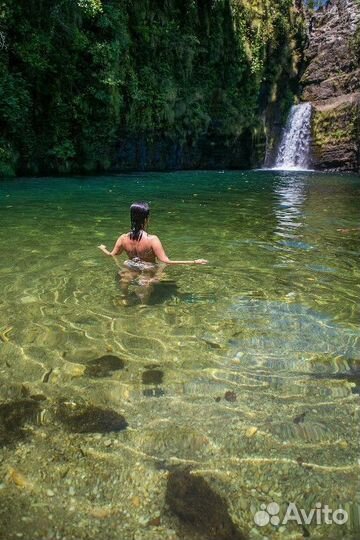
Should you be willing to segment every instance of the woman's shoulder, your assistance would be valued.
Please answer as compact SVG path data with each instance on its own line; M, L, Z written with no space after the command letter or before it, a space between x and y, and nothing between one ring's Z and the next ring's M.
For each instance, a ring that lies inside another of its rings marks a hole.
M155 241L159 241L159 237L156 235L148 235L148 239L152 242Z
M125 243L128 238L129 238L129 234L128 233L124 233L119 236L116 242L119 245L124 245L124 241Z

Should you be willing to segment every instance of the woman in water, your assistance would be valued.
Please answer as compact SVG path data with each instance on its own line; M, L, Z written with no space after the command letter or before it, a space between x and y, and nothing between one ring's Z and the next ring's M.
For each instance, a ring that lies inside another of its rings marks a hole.
M130 269L139 271L154 269L157 261L170 265L206 264L208 261L204 259L200 259L183 261L174 261L169 259L165 252L160 240L157 236L148 234L146 230L148 225L150 209L148 204L144 202L139 202L131 205L130 209L131 225L131 232L121 235L116 242L112 252L108 251L105 245L98 246L107 256L115 256L121 254L124 250L130 258L123 264Z
M152 285L158 282L163 269L158 266L156 262L172 265L206 264L207 260L201 259L182 261L174 261L169 259L165 252L160 240L157 236L148 234L146 230L149 222L149 217L150 209L148 204L143 202L139 202L131 205L130 209L131 225L131 232L119 236L111 253L103 244L97 247L105 254L113 257L120 254L125 251L128 257L124 264L125 268L120 273L120 285L126 297L130 283L136 282L141 287L135 292L139 299L144 303L148 301L152 290Z

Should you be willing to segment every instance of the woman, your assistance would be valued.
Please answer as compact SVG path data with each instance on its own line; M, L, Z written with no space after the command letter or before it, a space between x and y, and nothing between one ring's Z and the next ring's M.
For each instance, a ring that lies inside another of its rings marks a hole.
M174 261L169 259L165 252L160 240L157 236L148 234L146 230L149 222L149 217L150 209L148 204L144 202L138 202L132 204L130 208L131 224L131 232L121 235L116 242L112 252L108 251L105 245L98 246L107 256L115 256L121 254L124 250L129 258L124 264L129 269L135 271L150 271L155 269L157 261L170 265L206 264L208 261L204 259L200 259L184 261Z

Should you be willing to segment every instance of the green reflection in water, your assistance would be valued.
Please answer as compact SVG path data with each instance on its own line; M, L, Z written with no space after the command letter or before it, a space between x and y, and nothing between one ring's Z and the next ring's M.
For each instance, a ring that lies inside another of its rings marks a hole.
M5 445L2 471L5 479L0 494L13 516L6 524L8 538L13 538L32 522L41 539L47 530L58 531L65 519L64 535L77 534L77 538L106 538L108 527L123 538L170 538L179 525L173 517L162 513L167 469L171 464L188 464L205 476L215 478L228 501L234 519L244 531L254 528L253 516L262 502L298 500L307 509L318 500L329 505L347 505L352 518L340 535L353 534L359 525L359 423L360 335L359 322L360 182L358 177L305 173L256 172L195 172L85 178L1 181L1 239L0 357L2 378L0 398L9 401L31 395L45 397L41 422L31 426L31 436L17 444L17 455ZM119 234L128 230L128 206L135 200L148 200L152 209L150 231L160 236L171 259L209 258L209 266L167 268L144 306L133 293L124 304L114 263L95 248L100 242L112 246ZM128 430L104 435L70 434L51 416L52 404L59 399L86 400L124 415L129 425ZM91 376L85 365L107 354L119 357L126 368L99 370L100 376ZM32 496L21 510L14 503L20 488L9 471L20 469L32 487ZM318 527L318 538L340 538L339 529ZM142 532L145 522L161 512L161 526ZM48 507L55 496L57 504L49 522ZM288 525L281 538L290 537L297 529ZM29 518L22 523L17 519L21 513ZM264 533L270 536L276 532L269 526ZM45 462L49 474L41 474Z

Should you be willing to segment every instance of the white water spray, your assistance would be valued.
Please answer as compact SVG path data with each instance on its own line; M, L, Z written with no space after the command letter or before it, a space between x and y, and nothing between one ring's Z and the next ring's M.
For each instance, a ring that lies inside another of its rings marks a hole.
M275 164L275 169L289 170L293 169L304 170L308 169L309 161L311 134L312 105L309 103L304 103L292 107L289 116L281 141Z

